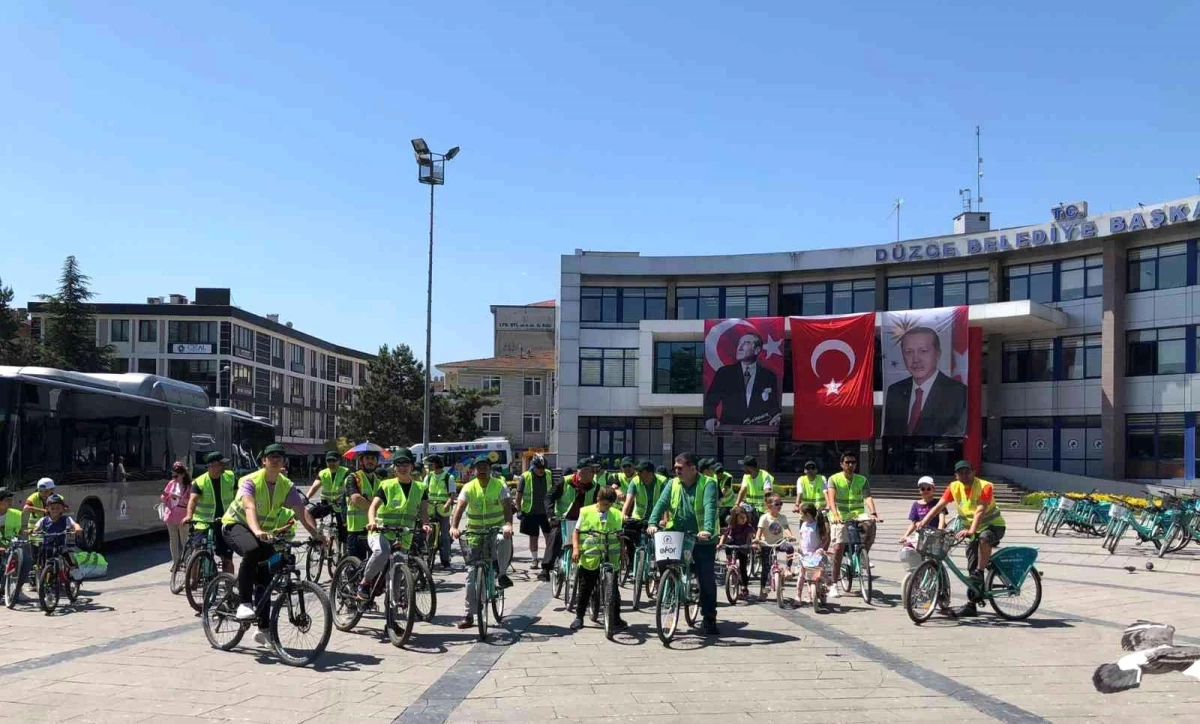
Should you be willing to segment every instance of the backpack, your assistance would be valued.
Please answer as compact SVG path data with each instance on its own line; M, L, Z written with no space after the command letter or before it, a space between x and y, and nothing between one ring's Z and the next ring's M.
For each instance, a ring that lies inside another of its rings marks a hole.
M105 558L100 554L96 552L77 551L74 555L76 560L77 568L73 574L76 580L83 580L103 577L107 574L108 564Z

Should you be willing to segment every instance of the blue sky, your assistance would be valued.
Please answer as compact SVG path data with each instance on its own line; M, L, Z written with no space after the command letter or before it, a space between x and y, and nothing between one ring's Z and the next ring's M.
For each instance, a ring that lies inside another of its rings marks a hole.
M1042 221L1056 202L1085 199L1098 211L1195 194L1200 166L1194 3L1007 3L1002 6L864 2L837 9L792 2L754 2L749 10L711 2L603 3L249 3L40 3L10 4L0 34L0 275L22 302L52 289L63 257L75 253L102 301L129 301L206 286L232 286L235 303L259 314L277 312L303 330L358 349L404 341L423 351L428 194L417 182L409 139L423 135L436 150L462 146L438 194L435 269L434 362L491 355L490 304L532 302L557 296L558 255L582 248L672 254L795 250L888 242L896 233L887 213L894 197L905 198L900 230L905 238L947 233L963 186L974 186L974 126L983 125L984 206L1003 227Z

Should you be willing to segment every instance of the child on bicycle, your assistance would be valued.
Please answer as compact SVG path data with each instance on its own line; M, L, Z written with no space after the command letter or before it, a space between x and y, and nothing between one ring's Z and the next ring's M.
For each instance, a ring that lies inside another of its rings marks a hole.
M766 501L767 512L760 517L754 542L758 544L767 544L760 546L760 598L765 598L772 557L776 552L767 546L778 546L778 550L788 554L786 575L789 579L794 575L792 571L794 547L788 541L795 540L795 536L791 529L786 515L782 513L782 499L776 494L771 494Z
M57 554L66 544L65 536L61 538L57 537L51 538L49 536L70 531L77 535L82 534L82 528L76 523L72 517L65 514L65 502L61 495L53 494L46 500L46 507L47 515L39 519L36 524L34 530L43 537L43 555L48 556ZM74 557L69 556L71 567L75 567Z
M801 557L801 576L807 578L809 568L819 568L824 571L827 555L831 541L830 528L827 518L819 514L816 505L810 502L806 502L801 505L801 523L799 527L799 550Z
M603 554L603 539L597 536L589 536L588 533L606 531L610 534L608 560L616 568L620 567L621 545L618 536L623 528L623 514L613 506L617 499L616 491L608 486L601 486L596 493L595 504L583 507L580 511L577 525L572 535L572 561L578 565L579 587L579 597L576 602L575 619L569 627L573 631L581 629L584 625L584 616L600 579L600 570ZM613 617L615 630L624 630L628 625L620 616L620 591L616 575L610 593L611 605L605 616Z
M749 554L748 547L753 541L756 529L750 522L749 514L746 509L747 505L743 505L733 509L730 514L728 524L724 529L719 540L718 546L733 545L746 547L735 551L727 551L727 565L732 565L734 557L736 558L741 585L739 595L740 599L745 600L748 596L748 571Z

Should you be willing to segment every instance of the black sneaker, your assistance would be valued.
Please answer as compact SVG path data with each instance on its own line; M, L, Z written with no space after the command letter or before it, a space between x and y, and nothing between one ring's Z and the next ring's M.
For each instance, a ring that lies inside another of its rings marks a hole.
M550 574L544 571L538 574L537 580L543 582L548 582L550 579Z
M464 630L472 628L474 625L474 616L468 616L456 623L456 627L460 630Z
M704 619L701 632L705 636L719 636L719 630L715 619Z
M584 622L582 618L575 618L571 623L569 627L571 631L576 631L582 629L584 625Z
M504 589L510 588L514 585L512 580L506 575L501 575L498 579L499 586Z
M967 604L951 610L950 615L955 618L974 617L979 615L977 607L974 603L967 603Z
M629 625L628 622L622 619L617 619L614 623L614 629L617 631L622 631L628 628Z

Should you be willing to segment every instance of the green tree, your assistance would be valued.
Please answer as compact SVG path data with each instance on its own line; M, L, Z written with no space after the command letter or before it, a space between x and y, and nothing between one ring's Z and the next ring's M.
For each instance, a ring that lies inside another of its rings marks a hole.
M45 344L51 353L62 360L64 369L86 372L102 372L108 370L111 347L96 345L95 320L92 307L88 302L94 295L88 287L89 277L81 272L76 258L72 255L67 257L63 264L58 293L54 295L39 295L45 303L47 319L45 334Z
M17 337L22 322L15 314L12 304L14 293L11 287L6 287L0 280L0 365L27 366L61 367L63 361L37 340L26 337Z
M431 441L446 442L473 440L483 435L483 431L475 419L482 408L498 404L499 400L493 393L477 389L457 388L434 397L431 410Z
M14 297L14 293L12 287L5 287L0 278L0 346L6 345L15 337L20 327L20 324L11 305Z

